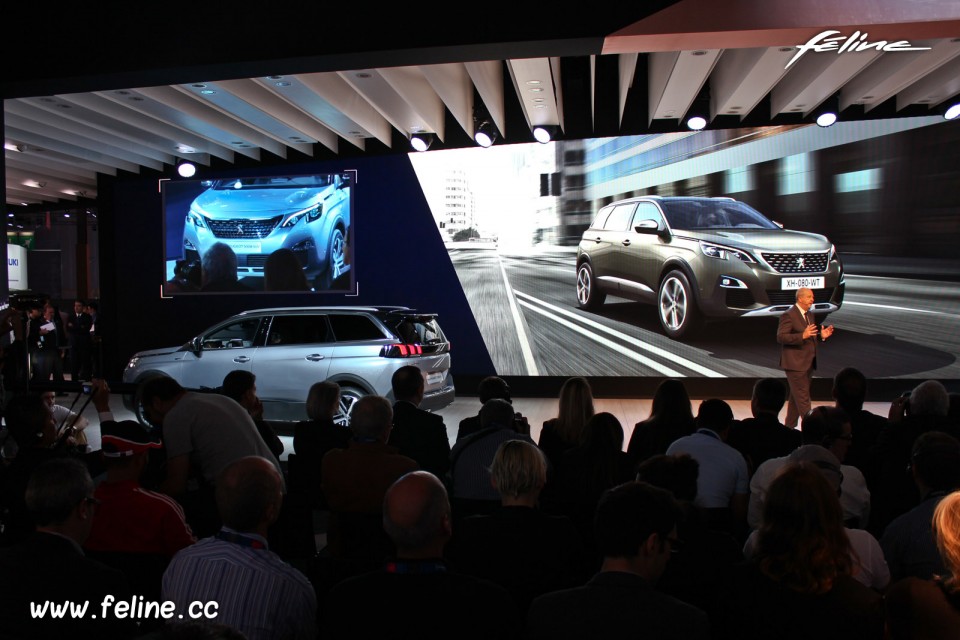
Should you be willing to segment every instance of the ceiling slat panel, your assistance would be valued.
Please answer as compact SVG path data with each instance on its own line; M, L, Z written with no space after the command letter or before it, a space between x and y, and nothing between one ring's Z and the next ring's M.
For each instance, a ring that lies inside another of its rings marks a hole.
M136 163L107 154L101 152L91 147L74 144L19 128L18 128L14 115L6 119L6 130L18 139L22 140L32 147L43 151L50 150L61 154L65 157L77 159L79 165L99 171L107 169L121 169L135 173L139 172L140 166Z
M960 94L960 72L958 72L958 65L944 65L911 85L898 94L896 98L897 109L899 110L911 104L928 104L932 106L938 104L951 97Z
M516 60L507 60L507 67L509 71L529 128L537 126L559 125L560 121L556 88L560 83L554 79L549 58L531 58Z
M37 173L42 172L49 175L63 179L94 186L96 185L96 172L92 170L81 169L71 164L64 163L49 157L39 157L24 153L5 151L5 162L7 167L13 167Z
M649 117L651 122L655 119L680 119L686 114L709 76L721 53L719 49L701 50L650 54L651 73L648 84L651 96Z
M390 123L343 79L336 73L317 73L313 74L301 74L296 77L333 108L343 114L349 114L349 121L357 124L359 129L344 131L342 125L330 125L345 138L355 143L358 137L372 136L385 145L390 146L392 141ZM324 122L331 122L324 117Z
M380 70L380 74L389 85L407 104L412 111L418 117L418 121L410 124L403 130L405 134L425 132L435 133L442 141L445 136L445 110L443 101L433 89L430 83L418 67L394 67ZM418 132L413 129L419 127Z
M776 47L772 48L726 49L710 75L711 119L718 115L738 115L741 119L751 112L787 72L786 65L795 52L794 47Z
M503 138L507 138L504 102L503 67L501 61L490 61L488 62L471 62L465 63L465 67L473 82L486 109Z
M464 64L455 64L427 65L419 68L431 86L466 133L472 139L474 134L473 115L473 86ZM445 136L439 136L442 141Z
M792 66L785 77L771 92L771 118L779 113L800 112L805 116L834 94L848 81L866 68L882 54L874 50L869 50L853 54L833 55L805 56Z

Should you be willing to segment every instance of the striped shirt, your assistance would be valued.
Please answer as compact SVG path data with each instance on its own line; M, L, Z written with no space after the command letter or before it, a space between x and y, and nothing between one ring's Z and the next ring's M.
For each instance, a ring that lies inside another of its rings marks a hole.
M306 577L269 550L265 539L255 534L240 534L224 526L220 533L234 540L207 538L177 553L163 576L162 599L176 603L176 612L186 614L191 602L217 602L217 617L210 621L236 628L252 640L316 638L316 594Z

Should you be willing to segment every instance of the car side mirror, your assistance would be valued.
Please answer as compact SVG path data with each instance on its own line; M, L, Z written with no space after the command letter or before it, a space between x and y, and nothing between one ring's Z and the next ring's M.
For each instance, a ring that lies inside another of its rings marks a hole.
M192 352L198 357L200 357L203 347L202 342L202 338L198 336L194 338L188 343Z
M635 232L643 234L656 235L665 238L669 237L669 233L666 229L662 229L657 221L647 219L639 222L634 228Z

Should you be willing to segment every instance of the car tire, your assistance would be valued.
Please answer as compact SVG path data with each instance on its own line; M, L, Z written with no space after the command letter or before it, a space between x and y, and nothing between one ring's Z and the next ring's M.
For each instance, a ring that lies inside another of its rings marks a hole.
M343 269L345 260L345 238L343 230L339 226L334 228L330 240L328 251L327 272L331 280L336 279L341 273Z
M604 303L606 294L599 289L595 280L591 265L587 262L583 262L577 269L577 278L576 289L578 305L580 309L596 309Z
M357 388L345 386L341 388L340 395L340 400L337 413L334 416L334 423L340 426L349 427L352 410L355 403L361 398L369 394Z
M671 271L665 276L660 285L657 300L658 314L663 331L672 339L679 339L692 334L701 326L702 318L691 285L686 275L680 271Z
M147 382L154 379L167 376L158 373L144 376L137 380L137 389L132 398L132 409L137 421L149 429L153 429L157 427L149 422L146 418L142 401L141 392L143 385Z

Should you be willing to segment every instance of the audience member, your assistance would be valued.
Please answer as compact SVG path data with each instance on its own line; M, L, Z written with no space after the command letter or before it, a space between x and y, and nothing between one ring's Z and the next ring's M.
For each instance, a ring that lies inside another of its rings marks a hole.
M678 543L676 526L680 516L679 508L668 492L643 483L631 482L609 490L600 501L596 515L596 541L603 560L600 571L585 586L546 594L534 600L527 617L527 637L555 640L592 637L603 638L636 637L651 638L709 638L707 618L703 612L656 590L654 586L666 567L672 551Z
M295 455L288 460L291 484L297 483L299 490L304 491L309 495L311 503L316 507L325 509L327 505L321 486L323 457L332 449L342 449L348 446L352 433L348 427L337 424L334 420L340 408L340 388L337 383L325 381L313 384L310 388L306 403L307 420L298 422L294 428L293 444Z
M888 624L891 637L895 640L955 640L960 626L960 492L953 492L941 500L934 512L932 524L936 543L942 557L946 571L932 580L924 580L914 577L907 578L893 585L886 597Z
M253 420L258 432L271 452L279 459L283 452L284 447L273 426L263 418L264 410L262 402L257 395L256 377L252 372L244 370L235 370L230 372L225 376L220 390L222 394L234 400L244 408Z
M695 504L704 509L709 521L723 530L737 534L743 529L746 519L749 479L747 465L742 455L726 443L733 420L732 408L725 402L718 399L711 399L701 402L697 418L697 431L674 442L667 450L667 455L688 454L699 463L698 487Z
M417 469L417 463L412 459L399 454L396 448L387 445L391 430L393 413L388 400L378 396L365 396L354 403L351 415L351 426L353 437L346 449L333 449L324 456L322 464L322 490L332 513L328 534L328 551L335 557L371 558L380 560L390 550L379 522L384 496L391 484L404 474Z
M188 520L197 536L209 535L219 529L213 492L217 478L221 471L234 461L252 455L267 458L280 473L279 463L260 436L251 416L235 400L216 394L188 392L172 378L161 376L142 383L139 393L145 416L151 423L160 427L167 458L165 477L160 486L161 491L175 498L183 505Z
M877 506L872 527L875 531L881 531L893 519L919 504L920 496L910 474L906 472L914 442L921 434L931 431L943 431L960 439L960 426L951 424L947 416L949 408L949 397L945 388L939 381L929 380L920 384L908 394L897 399L892 403L889 415L890 424L879 435L870 455L869 477Z
M455 443L451 453L450 478L454 500L454 512L457 519L474 514L490 514L499 504L501 498L491 483L490 468L499 445L509 440L521 440L533 443L528 435L517 432L513 407L509 402L499 399L493 399L484 404L481 410L481 431Z
M267 257L264 266L264 287L266 291L274 292L297 291L311 291L303 270L303 266L293 251L285 248L276 250Z
M855 467L865 474L868 472L868 455L881 431L887 426L887 419L863 409L867 388L866 376L852 366L841 370L834 378L832 393L836 407L845 411L851 420L852 438L844 463Z
M857 468L842 464L852 437L849 419L841 409L822 406L813 409L804 417L801 426L801 437L803 445L816 446L827 450L830 455L825 456L833 466L839 466L842 476L840 499L846 523L855 528L866 527L871 511L871 495L863 475ZM777 473L786 465L798 459L792 454L788 456L770 459L757 469L750 483L750 501L748 513L748 524L753 530L761 525L764 502L767 490ZM798 449L795 455L806 455Z
M510 638L516 636L519 625L515 606L505 590L491 583L450 571L441 559L452 532L450 504L442 483L429 472L418 471L401 476L387 491L383 505L383 526L396 548L396 559L387 563L383 570L347 580L334 587L329 596L328 637L335 638L354 636L364 638L400 638L447 639L451 637L471 639ZM376 603L375 614L370 611L371 603Z
M393 407L393 427L388 444L397 448L401 454L415 460L420 468L440 477L444 476L449 468L450 446L442 416L418 408L424 397L424 375L418 367L409 365L396 370L391 379L392 391L396 401Z
M560 390L558 416L543 423L538 443L551 465L556 466L563 452L568 450L581 443L587 421L594 415L593 399L590 385L586 379L579 377L566 379Z
M312 640L316 639L316 598L313 587L301 573L284 562L268 548L267 531L279 516L283 499L282 479L272 460L251 456L232 461L222 470L216 481L216 501L223 526L214 537L204 539L178 553L163 576L163 599L175 603L177 611L187 611L191 602L216 602L216 622L236 628L250 639L299 638Z
M627 450L637 464L648 458L665 453L670 444L682 437L692 434L696 428L690 400L684 385L680 380L668 379L660 383L652 401L651 415L645 420L636 424L632 433Z
M808 465L794 465L782 471L770 487L764 507L763 524L757 537L755 555L750 563L734 569L727 584L720 592L714 637L735 640L768 639L772 634L785 639L829 638L839 640L880 640L883 636L883 605L881 596L852 577L854 567L850 543L843 526L842 513L835 491L820 472Z
M751 401L752 418L747 418L733 425L727 442L741 453L747 461L751 474L766 460L776 457L786 456L802 444L800 431L784 426L779 420L778 416L786 400L787 389L781 380L773 378L760 379L754 386Z
M911 471L922 500L919 505L893 520L886 528L880 542L894 581L910 576L927 580L944 572L945 566L936 546L932 528L932 517L937 506L947 494L960 488L960 440L942 432L932 431L920 435L915 442L911 459Z
M851 547L853 568L852 575L857 581L866 586L882 592L890 583L891 575L879 543L871 534L864 530L844 527ZM834 455L822 447L815 445L806 445L801 447L791 455L789 464L779 469L778 473L782 473L792 465L806 463L821 473L833 489L836 495L840 495L843 478L840 465ZM759 531L754 530L744 544L744 556L749 560L755 555Z
M68 318L66 325L67 337L70 351L71 373L71 380L76 381L90 379L90 354L92 319L84 310L84 301L76 300L73 305L74 311Z
M635 478L635 466L631 457L623 451L624 432L619 422L611 413L602 412L592 416L588 421L580 444L564 452L559 459L554 477L548 482L549 497L545 491L544 501L551 509L569 516L576 525L588 547L593 548L593 517L600 498L606 490Z
M238 266L236 254L226 243L218 242L207 249L202 258L201 292L234 292L251 291L248 287L238 281Z
M36 521L36 531L20 544L0 550L0 633L4 638L129 638L137 630L131 619L120 619L99 607L108 595L118 601L129 600L132 595L123 574L84 556L81 546L89 535L95 515L97 500L93 496L93 483L85 466L80 461L69 459L52 459L38 466L26 486L25 500ZM81 606L85 601L89 603L89 615L82 617L66 615L56 619L49 611L42 617L31 616L32 609L50 601L60 606L69 601Z
M503 399L512 404L509 386L503 379L496 376L489 376L481 380L478 389L478 394L481 405L492 399ZM456 439L458 441L467 437L481 430L480 413L476 414L478 415L465 418L460 422Z
M464 573L488 579L508 589L524 613L532 598L552 590L574 586L580 577L579 570L584 559L580 537L572 522L566 517L545 515L537 507L538 499L546 481L547 463L542 451L533 443L517 440L508 440L499 446L491 466L491 481L501 498L501 508L488 516L474 516L463 519L458 525L451 551L454 566Z
M711 529L700 509L695 506L699 468L697 461L687 455L670 456L661 454L649 458L638 466L637 480L670 491L681 508L682 516L677 525L677 538L683 542L680 548L672 550L671 559L657 586L661 591L706 611L712 610L721 583L733 566L743 562L742 546L731 534Z

